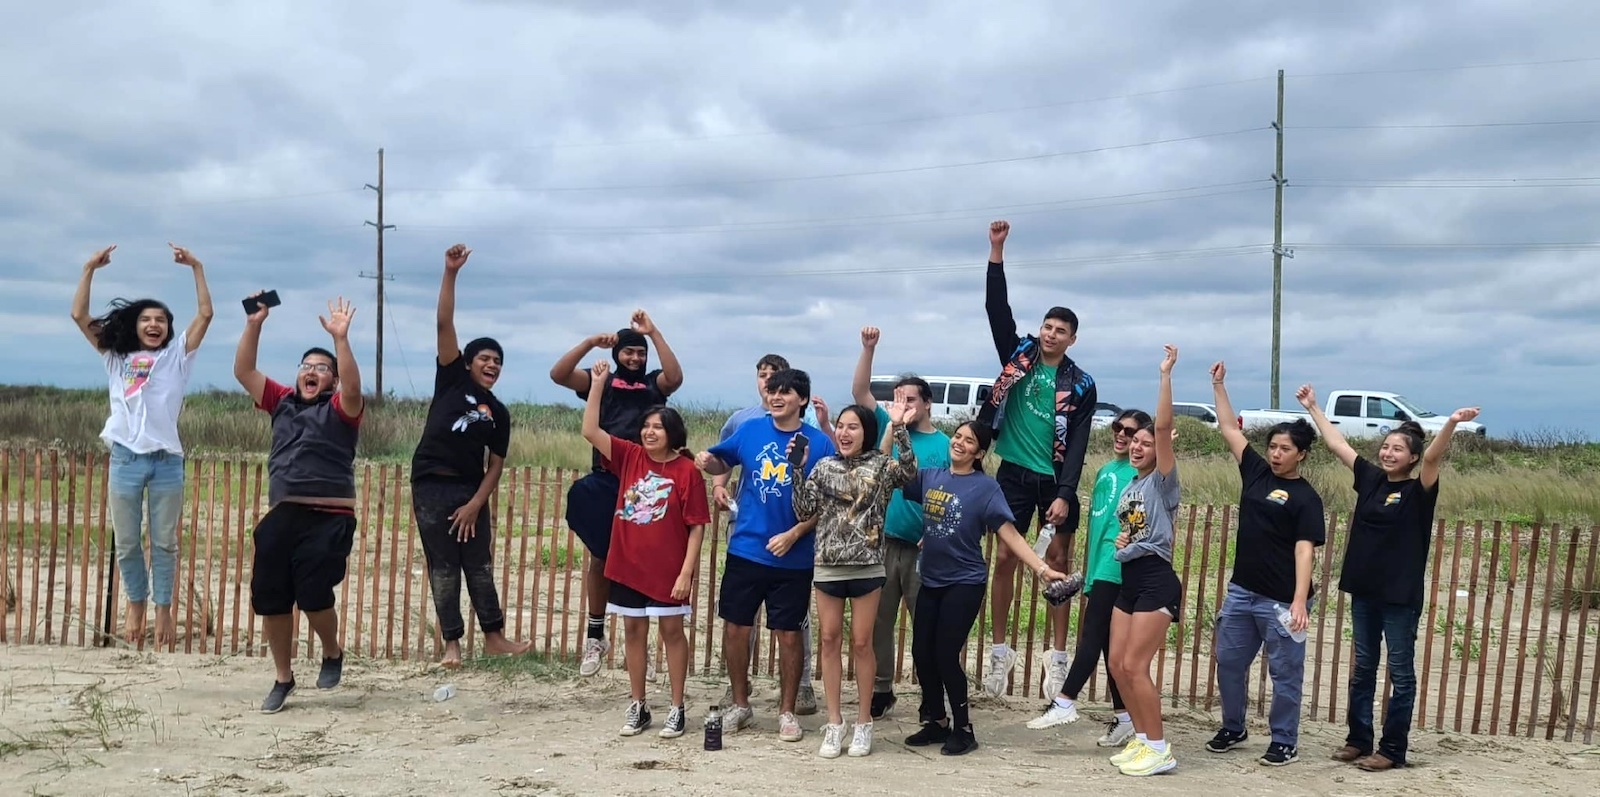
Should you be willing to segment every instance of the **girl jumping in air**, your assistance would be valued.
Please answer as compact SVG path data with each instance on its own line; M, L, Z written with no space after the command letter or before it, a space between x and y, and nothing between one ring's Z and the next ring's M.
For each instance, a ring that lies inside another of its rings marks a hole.
M1416 694L1415 640L1425 594L1424 583L1442 463L1457 425L1477 418L1478 407L1458 409L1451 414L1433 441L1424 447L1424 430L1415 421L1407 421L1383 438L1375 463L1359 455L1317 405L1313 388L1307 384L1298 390L1297 399L1308 409L1330 451L1353 473L1357 496L1338 587L1351 596L1354 665L1349 682L1346 742L1332 757L1368 771L1384 771L1405 765ZM1373 704L1381 648L1387 646L1388 683L1391 687L1381 735L1374 750Z
M110 312L96 318L89 313L91 284L95 272L110 264L115 245L98 252L85 263L72 306L72 319L101 357L109 382L110 414L101 436L110 451L108 494L118 568L128 596L127 640L142 647L146 628L146 601L155 602L155 640L158 647L175 642L175 625L171 609L177 563L178 527L184 492L184 452L179 438L178 421L196 353L214 317L202 263L187 250L169 243L175 262L191 269L195 282L197 314L184 331L174 334L172 311L157 299L112 300ZM148 508L151 554L147 569L141 526Z
M601 425L602 388L610 378L610 361L602 359L594 365L583 418L583 433L620 485L603 576L610 582L606 611L623 617L627 668L632 698L620 734L635 737L651 726L652 718L646 700L647 643L650 619L655 617L666 652L672 704L659 736L672 739L683 735L686 727L685 686L689 655L683 620L691 611L690 601L698 568L705 525L710 522L706 483L687 448L687 427L678 411L661 405L644 411L638 444L606 432Z

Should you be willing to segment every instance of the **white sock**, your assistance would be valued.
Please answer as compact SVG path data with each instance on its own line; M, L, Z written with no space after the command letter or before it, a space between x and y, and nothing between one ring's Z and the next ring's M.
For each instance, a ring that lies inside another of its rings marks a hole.
M1167 749L1167 743L1163 740L1147 740L1146 743L1149 747L1159 753L1165 753Z
M1003 643L996 643L992 645L992 654L1005 654L1010 652L1009 644L1001 642Z
M1143 743L1148 743L1148 738L1146 734L1139 731L1136 735L1137 740Z
M1050 655L1052 663L1065 664L1069 662L1069 658L1067 652L1063 650L1052 650Z
M1131 715L1125 711L1117 712L1115 716L1119 724L1132 724Z
M1054 705L1065 710L1069 710L1074 708L1074 701L1059 695L1052 700Z

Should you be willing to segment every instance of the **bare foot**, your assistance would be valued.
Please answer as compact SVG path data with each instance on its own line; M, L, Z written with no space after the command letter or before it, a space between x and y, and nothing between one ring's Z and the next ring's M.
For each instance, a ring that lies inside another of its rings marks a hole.
M155 643L158 650L171 648L176 642L174 617L170 606L157 605L155 620Z
M460 667L462 663L461 649L458 641L450 641L445 643L445 649L441 661L441 666L447 669L453 670Z
M125 638L128 643L137 647L142 650L147 627L146 622L146 604L142 602L130 602L128 605Z
M485 653L489 655L521 655L531 649L532 641L513 642L505 637L503 633L495 632L485 634L483 648Z

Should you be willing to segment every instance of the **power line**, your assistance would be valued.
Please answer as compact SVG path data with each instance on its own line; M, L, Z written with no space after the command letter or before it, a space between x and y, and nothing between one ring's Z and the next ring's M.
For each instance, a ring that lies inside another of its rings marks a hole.
M1286 76L1293 79L1402 74L1502 68L1514 67L1559 65L1596 62L1600 60L1600 56L1549 60L1514 62L1392 69L1315 73L1289 74Z
M1385 243L1295 243L1290 245L1297 249L1352 250L1387 250L1391 249L1410 250L1442 249L1447 250L1515 250L1538 251L1579 251L1600 249L1600 242L1539 242L1431 243L1389 242Z
M1331 182L1370 182L1393 183L1420 183L1425 182L1448 183L1499 183L1532 182L1587 181L1600 180L1600 176L1568 177L1523 177L1398 177L1366 178L1362 177L1342 178L1298 178L1297 184L1308 181Z
M1501 128L1586 125L1600 124L1600 118L1587 120L1574 120L1464 123L1408 124L1338 125L1302 125L1289 127L1290 130L1333 130L1438 129Z

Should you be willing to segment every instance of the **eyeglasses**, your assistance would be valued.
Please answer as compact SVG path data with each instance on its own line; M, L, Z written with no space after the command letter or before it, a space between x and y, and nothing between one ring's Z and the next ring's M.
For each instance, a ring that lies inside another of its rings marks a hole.
M333 373L333 367L325 363L306 363L302 362L299 367L300 372L304 372L313 371L319 374L329 374Z
M1139 430L1139 427L1125 424L1115 424L1113 434L1131 438L1135 436Z

